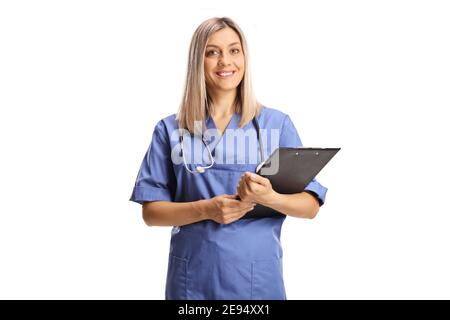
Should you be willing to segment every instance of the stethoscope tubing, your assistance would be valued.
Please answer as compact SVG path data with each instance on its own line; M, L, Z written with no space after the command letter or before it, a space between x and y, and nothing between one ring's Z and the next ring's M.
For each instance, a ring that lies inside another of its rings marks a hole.
M202 134L202 138L201 136L202 141L206 148L207 149L210 160L210 164L207 166L197 166L195 171L191 170L187 165L185 157L185 153L183 151L183 136L184 135L180 134L180 138L179 140L181 152L183 160L184 167L185 167L187 171L193 174L198 173L203 173L208 169L212 167L215 163L214 156L213 156L209 147L204 138L203 133ZM257 120L255 116L252 120L254 126L256 130L258 143L259 147L261 162L264 162L264 150L262 141L261 137L260 128L258 120Z

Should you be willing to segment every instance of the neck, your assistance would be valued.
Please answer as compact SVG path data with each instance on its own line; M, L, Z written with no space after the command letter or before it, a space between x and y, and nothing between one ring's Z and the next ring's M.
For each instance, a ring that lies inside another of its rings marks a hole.
M235 89L228 91L219 93L215 92L210 93L211 102L210 114L214 117L225 117L230 115L235 112L235 108L234 103L236 98L236 94L237 90Z

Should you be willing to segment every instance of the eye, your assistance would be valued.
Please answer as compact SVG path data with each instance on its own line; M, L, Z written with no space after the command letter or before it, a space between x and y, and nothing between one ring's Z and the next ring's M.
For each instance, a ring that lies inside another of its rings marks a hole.
M232 54L236 54L240 53L240 50L236 48L232 49L231 48L231 52Z
M218 54L218 51L216 50L210 50L208 51L207 51L206 55L209 56Z

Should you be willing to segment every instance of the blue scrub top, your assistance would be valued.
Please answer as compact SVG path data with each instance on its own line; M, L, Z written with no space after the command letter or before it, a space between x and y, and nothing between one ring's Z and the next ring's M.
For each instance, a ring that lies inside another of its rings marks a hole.
M282 270L282 248L280 242L280 230L285 217L275 218L244 219L225 225L210 220L206 220L172 229L166 285L166 299L286 299ZM201 174L192 174L187 171L183 163L173 163L171 153L180 151L178 125L174 114L159 121L156 125L151 143L143 159L130 200L141 204L145 201L159 201L188 202L211 198L223 194L235 194L241 175L246 171L255 172L256 166L261 160L258 152L257 163L249 161L252 157L246 154L244 160L230 165L228 161L221 161ZM296 129L289 116L275 109L263 106L257 118L261 129L268 132L268 141L264 145L265 159L278 147L301 147L302 143ZM219 139L210 139L207 143L213 153L226 157L235 156L236 150L227 144L224 135ZM320 205L324 203L327 190L314 179L305 189L315 193L318 197ZM234 113L226 129L238 129L240 120L240 114ZM205 122L207 129L216 129L213 118L208 117ZM250 121L242 130L256 130ZM279 129L279 135L271 136L270 129ZM201 165L205 166L210 163L209 158L205 157ZM194 170L196 165L188 162L189 169ZM256 134L255 141L250 143L257 144Z

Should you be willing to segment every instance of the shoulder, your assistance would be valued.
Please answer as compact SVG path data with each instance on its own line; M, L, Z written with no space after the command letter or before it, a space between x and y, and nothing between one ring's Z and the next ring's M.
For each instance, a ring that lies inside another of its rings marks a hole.
M153 134L154 136L158 137L164 141L168 142L173 131L177 129L178 125L176 119L176 114L172 114L170 115L165 117L157 121L154 127Z
M168 116L165 116L167 117L161 119L159 122L160 123L168 128L177 128L178 126L178 124L176 118L176 114L172 114Z
M178 128L178 124L176 118L176 114L172 114L163 118L158 121L155 127L155 130L161 131L165 131L168 133L177 128Z
M285 113L277 109L270 107L265 106L263 105L261 109L261 111L258 117L258 122L260 123L260 127L269 128L277 128L281 129L286 121L290 121L290 120L289 116Z

